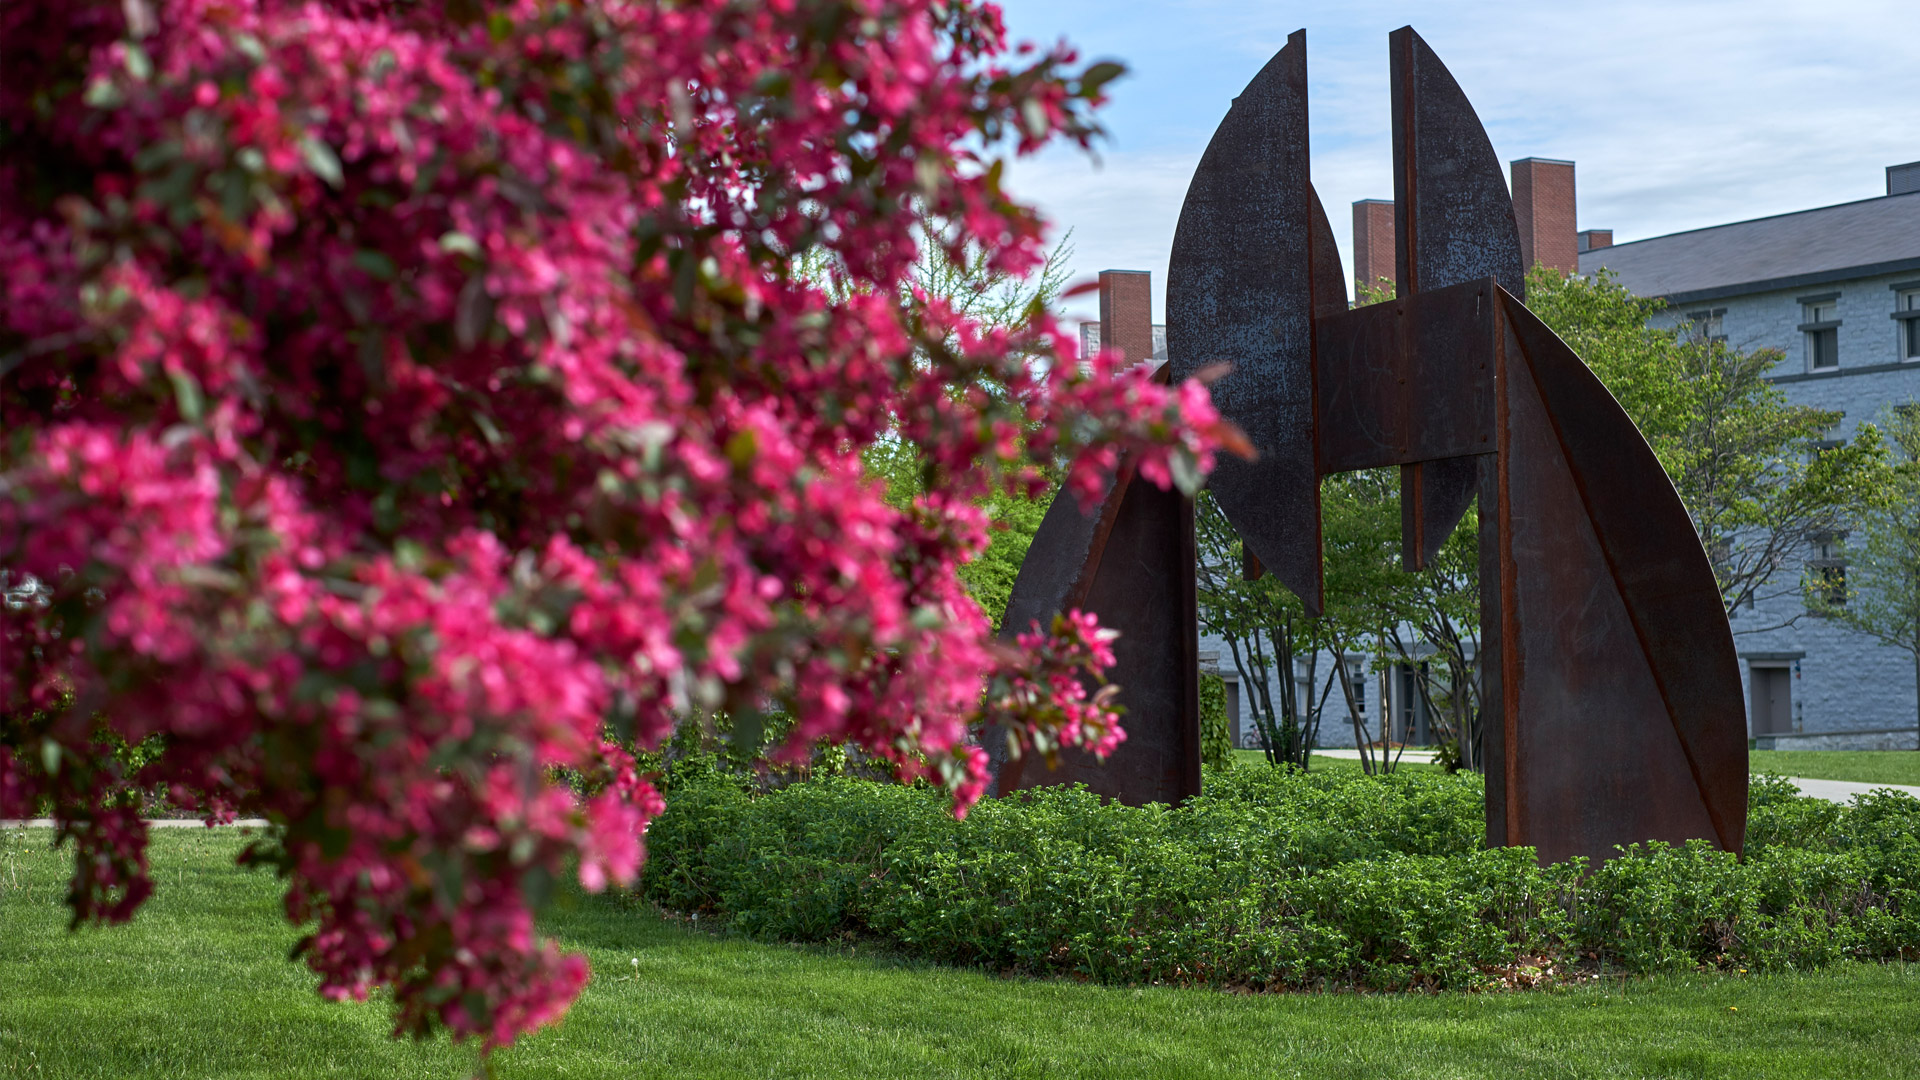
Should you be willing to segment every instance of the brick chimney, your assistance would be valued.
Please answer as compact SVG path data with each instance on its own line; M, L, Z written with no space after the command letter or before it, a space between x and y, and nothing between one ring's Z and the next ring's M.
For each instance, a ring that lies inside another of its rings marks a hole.
M1099 342L1103 347L1120 349L1129 364L1147 361L1154 355L1153 326L1151 316L1151 298L1150 273L1145 271L1106 270L1099 273Z
M1395 229L1393 200L1365 199L1353 202L1353 252L1356 283L1363 288L1376 286L1382 277L1392 283L1396 278Z
M1511 162L1512 193L1524 264L1529 269L1537 263L1566 273L1578 272L1575 213L1575 167L1573 162L1539 158L1523 158Z
M1592 229L1580 231L1577 235L1578 239L1578 251L1583 254L1587 252L1607 248L1613 246L1613 234L1611 229Z

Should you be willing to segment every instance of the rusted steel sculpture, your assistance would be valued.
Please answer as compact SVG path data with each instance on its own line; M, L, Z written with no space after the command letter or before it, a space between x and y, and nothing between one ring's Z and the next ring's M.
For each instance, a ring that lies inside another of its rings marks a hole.
M1297 32L1236 100L1196 169L1175 237L1168 288L1168 365L1175 379L1223 361L1234 371L1214 386L1215 400L1260 451L1257 461L1222 460L1211 489L1251 553L1317 613L1323 605L1319 478L1334 472L1398 465L1401 470L1404 566L1421 569L1479 498L1482 710L1489 844L1534 846L1543 861L1607 857L1617 843L1702 838L1738 851L1745 835L1747 765L1743 706L1735 653L1713 573L1676 491L1630 419L1575 354L1525 307L1523 268L1511 201L1486 133L1451 75L1410 27L1391 34L1398 300L1351 310L1331 231L1308 177L1305 34ZM1002 776L1002 787L1075 778L1126 801L1176 798L1197 791L1197 711L1150 706L1192 670L1192 566L1127 562L1130 587L1076 592L1040 583L1090 575L1103 584L1119 571L1101 545L1135 517L1188 530L1155 550L1191 552L1191 517L1151 512L1123 472L1098 519L1054 504L1017 581L1007 625L1079 602L1126 632L1179 643L1181 669L1117 667L1132 740L1195 755L1191 784L1138 785L1127 772Z
M1103 625L1121 631L1115 643L1115 671L1127 672L1119 700L1126 709L1127 739L1103 763L1082 750L1063 750L1054 768L1031 755L1008 761L1004 738L991 733L985 745L996 763L997 792L1039 785L1078 782L1134 806L1152 802L1175 803L1200 791L1197 609L1193 507L1189 498L1136 479L1133 461L1123 459L1098 505L1086 511L1071 493L1056 497L1036 534L1014 585L1002 623L1007 636L1050 621L1055 613L1077 608L1097 612ZM1109 272L1100 276L1103 343L1118 343L1131 356L1144 360L1151 351L1152 328L1144 276ZM1163 366L1156 377L1164 381L1169 371Z

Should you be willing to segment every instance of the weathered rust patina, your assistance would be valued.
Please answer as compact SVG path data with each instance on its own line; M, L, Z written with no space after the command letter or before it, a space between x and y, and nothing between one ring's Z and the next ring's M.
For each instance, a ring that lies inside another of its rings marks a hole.
M1193 502L1176 490L1165 490L1136 477L1133 461L1123 459L1098 502L1086 507L1070 492L1060 492L1048 509L1014 584L1002 623L1006 638L1050 621L1055 613L1077 609L1095 612L1103 625L1121 632L1114 644L1115 671L1127 672L1117 702L1125 708L1127 739L1103 762L1083 750L1063 749L1052 765L1032 754L1011 758L1003 733L990 732L985 744L995 768L996 793L1043 785L1078 782L1129 805L1178 802L1200 792L1198 629ZM1126 318L1126 312L1110 312L1111 322ZM1155 377L1164 382L1170 372L1163 366ZM1145 304L1144 290L1135 302Z
M1256 462L1222 461L1212 491L1248 549L1250 572L1265 566L1317 613L1323 603L1319 483L1326 474L1393 465L1402 469L1403 564L1422 568L1478 498L1482 610L1479 645L1489 844L1534 846L1543 861L1608 857L1618 844L1703 838L1731 851L1743 846L1746 812L1746 732L1736 656L1712 570L1678 494L1629 417L1574 353L1525 307L1519 236L1498 161L1472 108L1445 67L1410 27L1391 34L1398 298L1350 311L1331 231L1308 177L1305 35L1297 32L1234 103L1198 166L1175 238L1168 290L1169 372L1180 379L1219 362L1233 366L1214 398L1260 452ZM1073 779L1129 802L1172 799L1198 791L1197 712L1191 506L1132 480L1124 464L1097 513L1055 503L1021 571L1007 625L1079 605L1139 639L1117 665L1133 756L1100 768L1079 760L1044 778L1009 762L1001 787Z

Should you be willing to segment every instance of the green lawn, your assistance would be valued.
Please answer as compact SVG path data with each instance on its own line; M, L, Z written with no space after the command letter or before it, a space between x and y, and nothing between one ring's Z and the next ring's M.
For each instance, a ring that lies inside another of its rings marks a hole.
M566 1023L496 1057L498 1077L720 1078L961 1077L1902 1077L1920 1074L1920 965L1860 966L1772 977L1682 976L1547 993L1241 996L1203 990L1121 989L1019 980L827 950L765 945L685 930L609 897L583 900L553 918L550 929L591 956L597 976ZM332 1005L317 1000L304 970L283 960L294 935L278 919L273 880L232 868L236 834L180 830L155 834L158 894L132 926L68 934L59 900L67 860L44 849L44 830L0 839L0 1077L165 1077L170 1078L465 1077L476 1064L471 1050L388 1041L382 1005Z
M1773 751L1753 750L1749 752L1751 772L1834 780L1907 785L1920 785L1920 751ZM1358 760L1336 758L1315 754L1312 768L1359 769ZM1236 766L1264 765L1264 753L1253 750L1234 750ZM1403 761L1399 768L1418 771L1431 770L1434 766Z
M1753 750L1749 752L1751 772L1786 775L1817 779L1910 785L1920 785L1920 751L1776 751Z

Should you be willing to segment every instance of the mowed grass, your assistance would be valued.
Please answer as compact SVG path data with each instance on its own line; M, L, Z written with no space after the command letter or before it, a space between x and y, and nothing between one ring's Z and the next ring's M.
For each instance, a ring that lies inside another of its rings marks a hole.
M1783 751L1749 750L1750 770L1754 773L1783 775L1817 779L1920 786L1920 751ZM1311 769L1361 769L1356 759L1332 757L1317 753L1312 757ZM1234 750L1235 767L1265 766L1265 754L1256 750ZM1413 771L1431 771L1437 766L1403 759L1397 768Z
M1011 979L856 952L769 945L681 928L617 898L576 898L548 927L593 960L595 978L566 1022L494 1057L499 1078L1070 1077L1920 1077L1920 965L1846 966L1816 973L1761 976L1686 975L1553 991L1428 995L1236 995L1207 990L1101 988L1067 982ZM0 844L0 1077L339 1078L470 1076L478 1060L471 1048L390 1041L385 1005L320 1002L304 969L284 959L296 934L280 920L276 882L231 865L242 840L232 831L163 830L153 840L158 894L130 926L67 933L61 899L68 858L46 850L46 831L12 831Z
M1750 750L1749 755L1751 772L1853 782L1920 785L1920 751L1826 751L1810 750L1786 751Z

